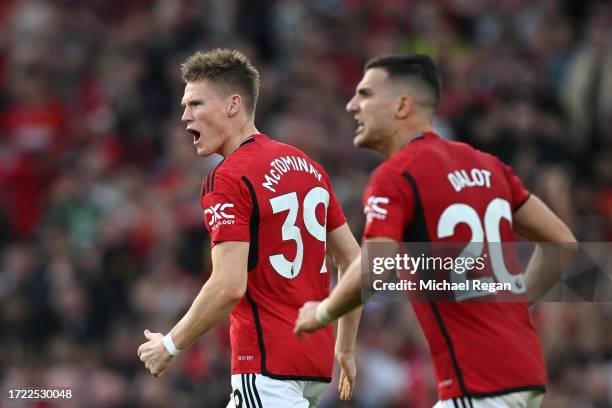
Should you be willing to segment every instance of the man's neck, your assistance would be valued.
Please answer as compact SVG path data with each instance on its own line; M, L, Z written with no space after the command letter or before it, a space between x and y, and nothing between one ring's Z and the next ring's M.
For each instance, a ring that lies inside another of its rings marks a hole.
M247 123L243 126L237 131L233 133L226 143L221 152L220 152L225 159L238 148L244 141L248 139L251 135L259 133L259 132L252 121Z
M433 127L431 123L419 126L402 128L397 130L391 138L389 143L386 147L382 153L388 158L400 150L408 143L413 139L425 132L433 132Z

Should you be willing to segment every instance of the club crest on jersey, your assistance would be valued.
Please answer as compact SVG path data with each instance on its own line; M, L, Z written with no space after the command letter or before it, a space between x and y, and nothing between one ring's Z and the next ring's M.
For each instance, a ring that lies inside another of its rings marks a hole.
M206 208L204 211L205 219L207 215L211 216L209 222L208 220L208 225L212 227L213 230L217 229L220 225L225 225L234 224L235 215L229 214L224 211L235 206L231 203L219 203Z
M390 201L388 197L382 197L370 196L367 201L367 204L364 209L364 212L366 216L366 222L369 222L375 219L385 220L387 215L388 211L387 209L381 207L381 205L389 204Z

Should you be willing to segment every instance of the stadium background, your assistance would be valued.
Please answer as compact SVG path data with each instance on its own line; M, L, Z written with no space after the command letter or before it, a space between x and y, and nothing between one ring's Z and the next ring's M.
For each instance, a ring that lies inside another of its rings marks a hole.
M181 355L160 381L149 376L135 354L145 328L166 332L193 299L210 270L208 244L198 200L201 180L218 159L198 159L180 118L182 89L177 65L193 50L222 46L239 48L253 58L263 77L256 124L261 131L300 147L327 168L354 231L360 234L363 223L361 193L370 171L382 158L351 147L355 123L343 109L361 75L363 62L375 54L398 51L422 51L436 57L445 89L435 128L446 137L467 141L509 162L531 190L544 199L571 227L581 241L612 241L612 8L609 3L592 1L460 0L422 1L378 0L199 1L129 0L4 0L0 2L0 356L0 387L72 387L76 398L43 406L64 407L224 407L229 393L229 357L227 324L222 325ZM428 349L408 305L399 304L368 305L359 337L359 383L353 403L342 405L331 387L320 407L429 407L436 397ZM587 303L538 305L533 314L545 348L550 378L545 407L612 407L612 305Z

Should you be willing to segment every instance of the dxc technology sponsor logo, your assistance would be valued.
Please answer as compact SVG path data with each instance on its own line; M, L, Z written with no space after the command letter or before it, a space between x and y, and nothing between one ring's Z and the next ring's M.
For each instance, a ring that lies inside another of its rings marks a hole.
M229 209L234 207L234 204L230 203L219 203L209 207L204 210L205 217L210 215L210 219L208 225L215 229L220 225L234 224L235 215L224 212Z

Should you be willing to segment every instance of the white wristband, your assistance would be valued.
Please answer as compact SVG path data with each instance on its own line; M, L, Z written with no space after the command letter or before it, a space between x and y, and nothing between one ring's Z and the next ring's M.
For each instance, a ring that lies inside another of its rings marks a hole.
M331 317L332 316L328 313L327 306L329 299L326 298L326 299L321 302L317 307L316 312L316 317L319 322L324 325L327 325L335 320L335 318Z
M162 341L164 346L169 353L173 356L176 356L181 351L175 346L170 333L168 333L168 334L164 336Z

